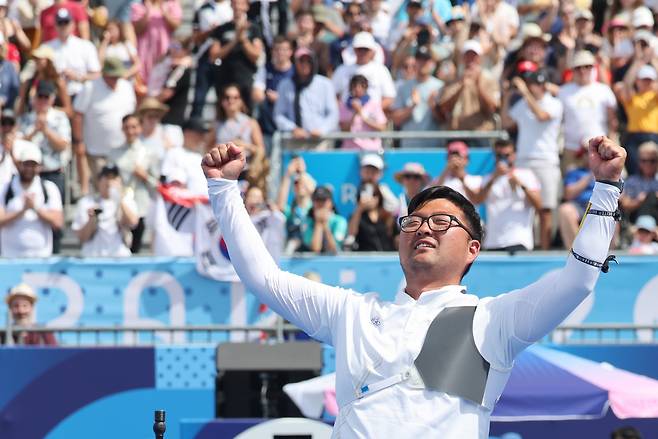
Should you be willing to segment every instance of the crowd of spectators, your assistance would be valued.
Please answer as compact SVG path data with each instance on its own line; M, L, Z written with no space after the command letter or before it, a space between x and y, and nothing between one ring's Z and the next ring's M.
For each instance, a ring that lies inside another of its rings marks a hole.
M181 0L82 1L70 0L0 0L0 143L0 255L4 257L44 257L60 251L63 232L73 230L84 256L127 256L143 251L143 243L166 239L153 216L162 185L175 186L199 197L207 194L199 158L213 143L233 141L245 147L249 161L241 185L251 216L279 229L286 252L392 251L397 247L398 219L406 214L407 201L430 183L450 186L481 207L486 228L484 249L511 251L570 247L595 182L587 166L587 140L602 134L617 139L628 150L626 188L620 202L622 219L615 245L643 254L657 253L658 185L658 39L655 18L658 2L615 0L610 4L597 0L366 0L347 2L312 0L210 0L182 5ZM338 212L332 188L317 184L301 157L294 156L282 174L275 200L267 201L269 162L275 132L288 133L287 148L352 150L361 156L354 212ZM387 143L362 132L409 131L409 135L394 143L397 148L444 147L447 154L445 169L433 176L418 162L391 171L402 189L399 195L381 181L386 166L382 154ZM469 150L489 147L496 164L489 175L468 174ZM435 130L461 131L463 140L414 138L414 133ZM170 224L177 230L189 211L166 202ZM195 8L190 32L183 31L183 7ZM356 137L336 142L325 135L341 130ZM491 142L480 134L502 130L509 134ZM210 89L217 96L214 110L208 110ZM64 210L65 200L72 200L70 216Z

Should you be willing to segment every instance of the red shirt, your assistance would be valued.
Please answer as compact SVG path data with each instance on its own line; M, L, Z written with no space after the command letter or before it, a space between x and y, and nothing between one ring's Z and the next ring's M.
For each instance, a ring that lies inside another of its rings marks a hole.
M66 1L61 4L54 4L42 11L40 16L41 32L41 43L55 39L57 35L55 18L58 10L64 8L69 11L73 19L75 25L73 31L74 35L79 36L77 23L84 22L88 22L88 17L84 7L80 3L72 1Z

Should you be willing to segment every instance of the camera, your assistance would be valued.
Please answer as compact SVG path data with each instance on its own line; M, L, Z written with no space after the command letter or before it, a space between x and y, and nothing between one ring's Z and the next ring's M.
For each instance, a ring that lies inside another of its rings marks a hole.
M103 211L103 209L101 208L96 208L92 211L94 212L95 216L99 216Z

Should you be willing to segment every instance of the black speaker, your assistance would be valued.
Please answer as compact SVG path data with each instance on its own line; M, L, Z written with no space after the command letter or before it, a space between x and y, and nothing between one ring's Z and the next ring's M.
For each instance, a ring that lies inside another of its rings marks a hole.
M322 349L320 344L315 342L292 342L273 345L266 345L251 343L225 343L218 346L217 353L217 370L215 400L215 417L228 418L259 418L302 417L303 415L282 389L285 384L299 382L319 376L322 368Z

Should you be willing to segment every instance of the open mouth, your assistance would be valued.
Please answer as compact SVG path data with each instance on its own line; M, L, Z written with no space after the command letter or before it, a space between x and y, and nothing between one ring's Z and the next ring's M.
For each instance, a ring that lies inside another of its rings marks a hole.
M435 248L435 245L432 243L426 240L420 240L415 244L414 249L415 250L417 250L423 248Z

